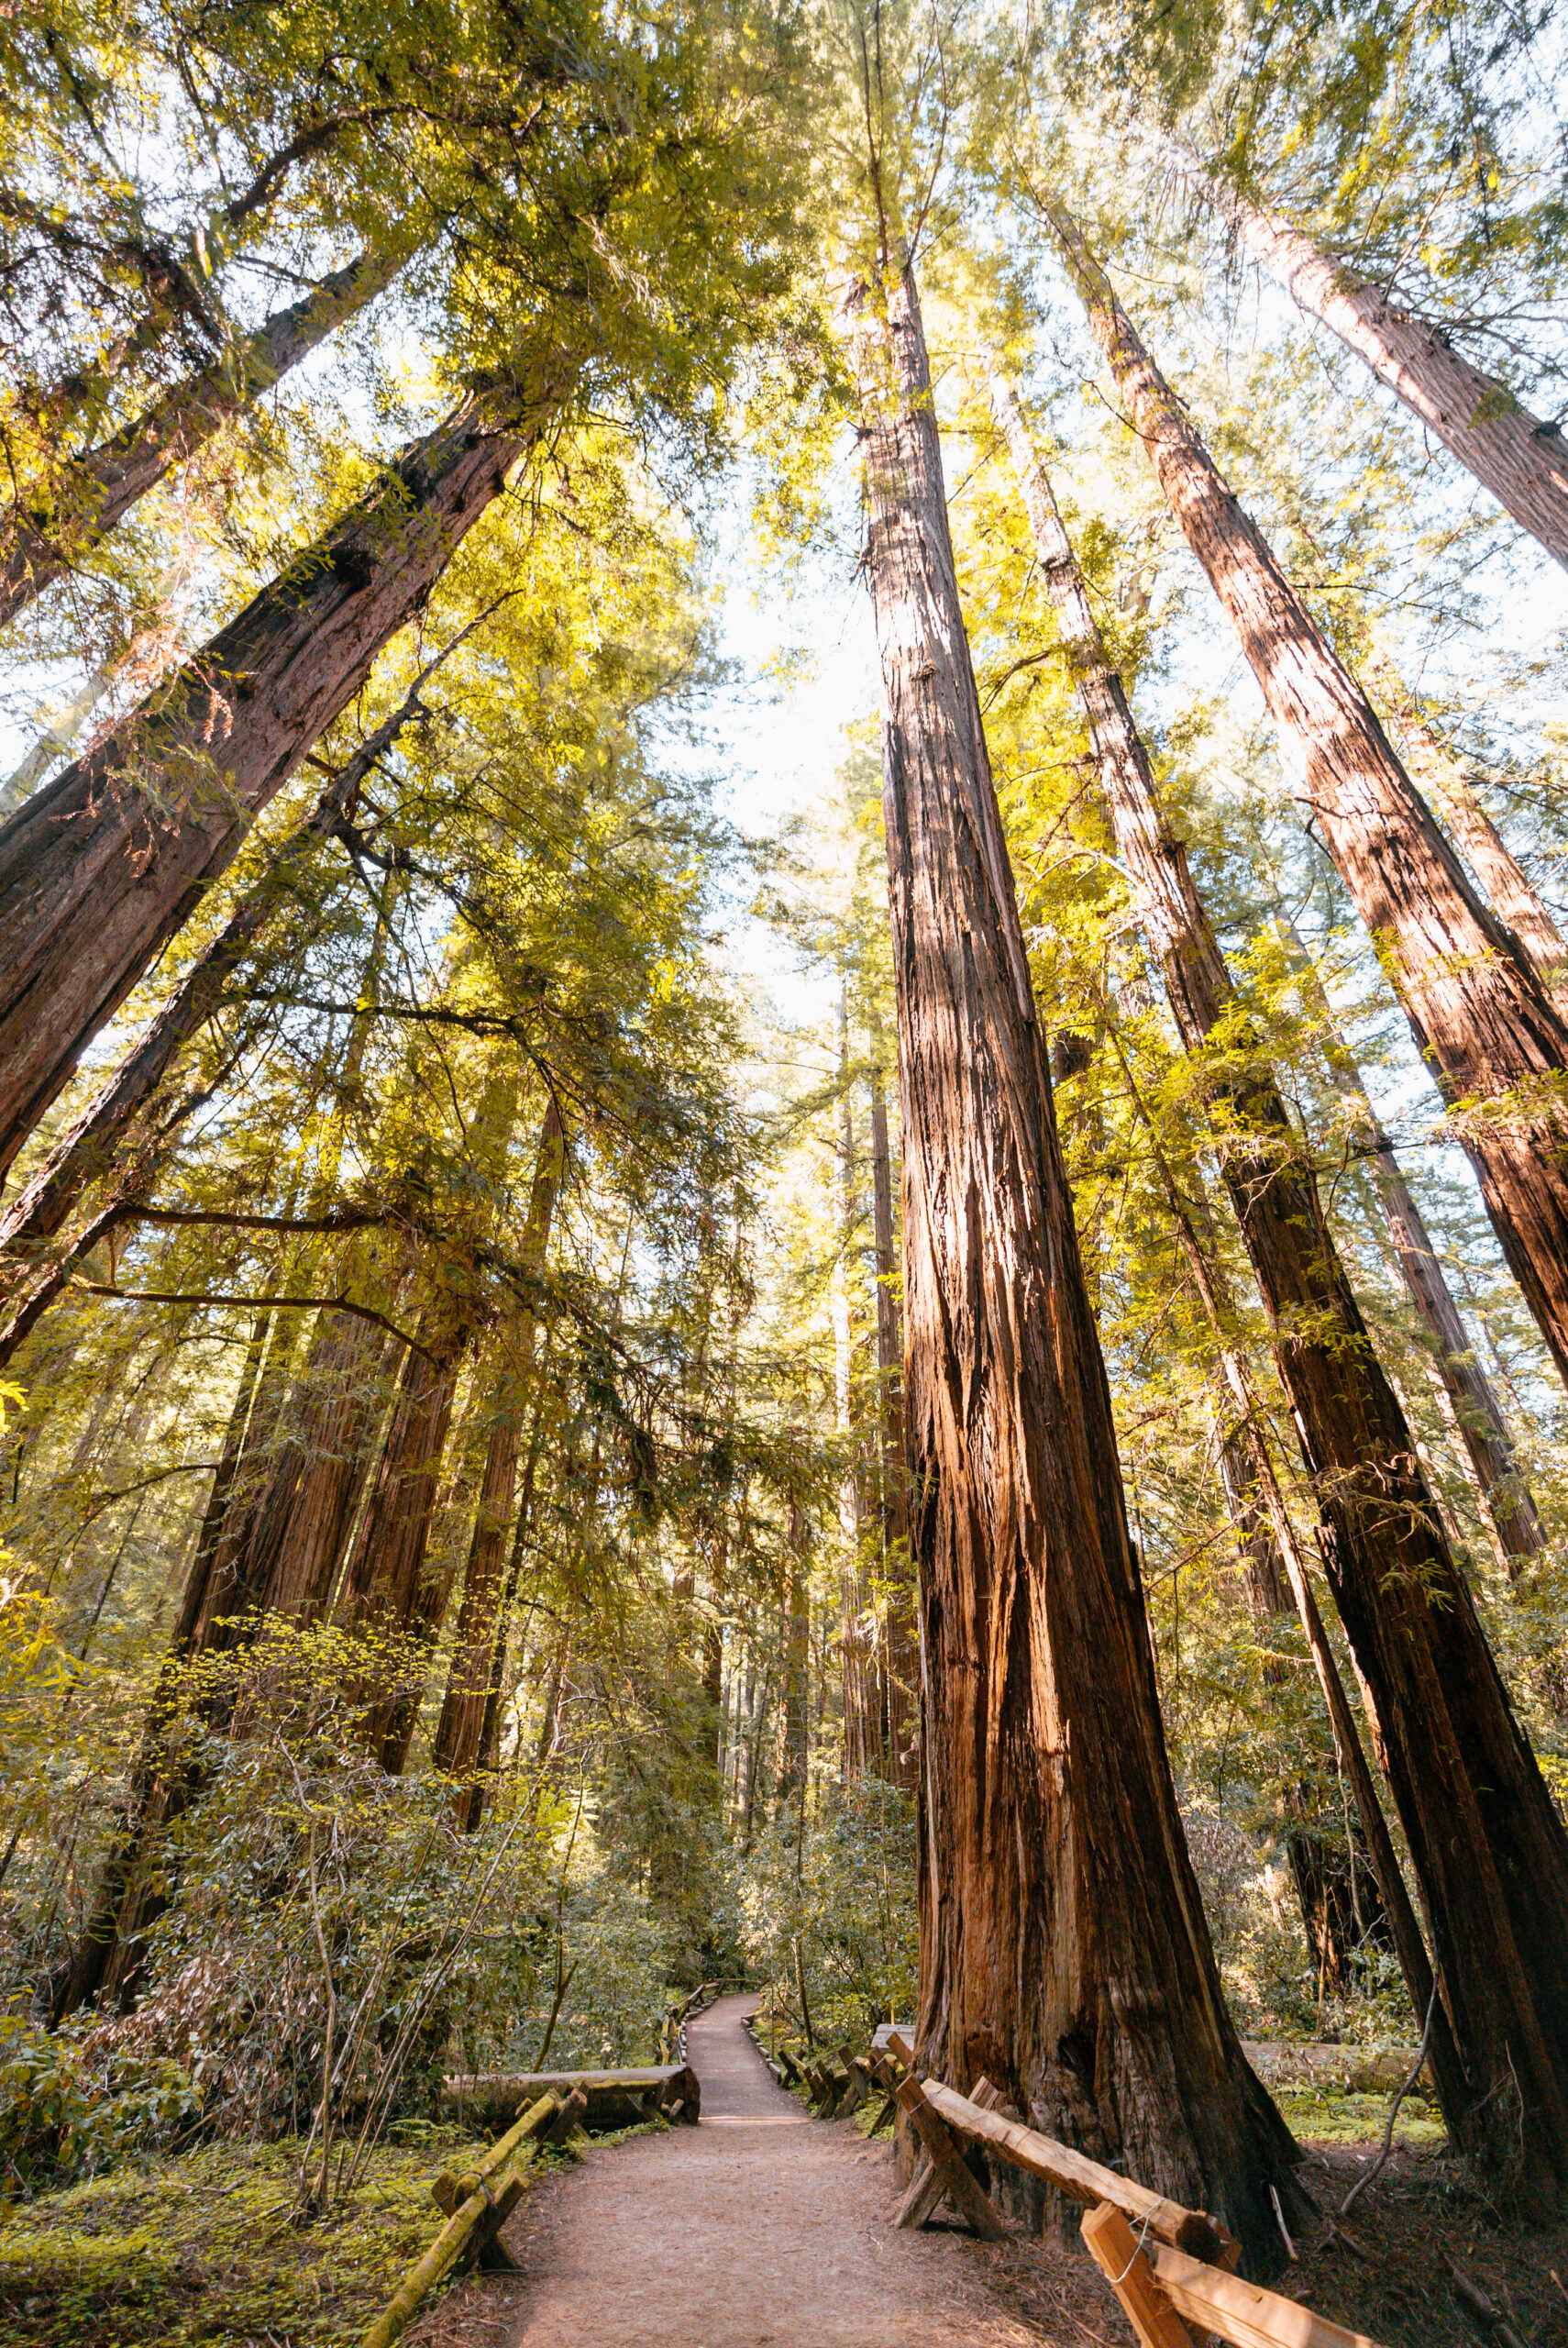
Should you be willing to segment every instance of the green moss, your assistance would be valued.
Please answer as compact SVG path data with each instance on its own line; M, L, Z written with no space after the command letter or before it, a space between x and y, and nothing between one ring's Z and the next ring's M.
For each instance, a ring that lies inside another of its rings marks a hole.
M127 2163L104 2177L9 2209L0 2246L0 2335L23 2348L237 2348L271 2335L298 2348L329 2348L355 2338L392 2293L403 2268L428 2245L442 2221L429 2188L436 2171L482 2149L462 2135L430 2131L419 2145L378 2151L365 2182L343 2206L304 2225L293 2218L299 2148L290 2142L244 2148L212 2144L179 2156Z
M1386 2092L1349 2092L1324 2087L1276 2086L1272 2091L1281 2112L1299 2141L1357 2144L1380 2143L1391 2097ZM1401 2107L1394 2131L1396 2142L1435 2146L1446 2142L1446 2131L1433 2106L1408 2099Z

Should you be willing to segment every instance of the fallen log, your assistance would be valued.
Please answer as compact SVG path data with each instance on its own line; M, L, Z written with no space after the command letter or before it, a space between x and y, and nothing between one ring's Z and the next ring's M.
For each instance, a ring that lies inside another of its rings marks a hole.
M1110 2203L1134 2225L1185 2253L1213 2266L1234 2267L1240 2248L1222 2223L1207 2214L1187 2210L1035 2131L982 2108L945 2086L927 2081L924 2092L932 2104L958 2133L977 2142L1073 2199L1090 2206Z
M542 2094L552 2093L563 2103L574 2091L581 2091L585 2102L580 2124L590 2131L606 2131L636 2124L647 2117L643 2099L650 2096L666 2113L679 2101L683 2123L696 2125L700 2115L700 2081L689 2065L670 2065L635 2068L521 2075L463 2075L446 2078L439 2096L441 2110L472 2114L490 2125L508 2119Z

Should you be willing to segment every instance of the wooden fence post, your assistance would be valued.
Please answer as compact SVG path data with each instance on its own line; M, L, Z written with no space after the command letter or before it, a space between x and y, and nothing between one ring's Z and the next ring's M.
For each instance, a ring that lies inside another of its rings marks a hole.
M1109 2203L1102 2203L1084 2215L1080 2229L1085 2243L1109 2281L1143 2348L1194 2348L1187 2330L1161 2287L1123 2214Z

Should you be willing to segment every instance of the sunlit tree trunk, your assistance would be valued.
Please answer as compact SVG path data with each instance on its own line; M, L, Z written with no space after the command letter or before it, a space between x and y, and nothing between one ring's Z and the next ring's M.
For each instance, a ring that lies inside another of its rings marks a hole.
M1545 1546L1545 1534L1529 1492L1518 1470L1508 1431L1494 1390L1474 1352L1417 1202L1404 1178L1394 1149L1372 1104L1355 1061L1337 1025L1315 965L1292 921L1278 908L1275 913L1320 1021L1323 1053L1334 1085L1352 1111L1368 1146L1365 1162L1403 1281L1430 1342L1432 1366L1451 1405L1450 1419L1496 1536L1506 1569L1514 1577Z
M411 618L462 538L502 491L531 436L515 394L468 397L435 432L409 447L356 508L213 638L158 698L33 797L0 831L0 1169L8 1165L92 1040L232 859L251 825L361 685L381 648Z
M1420 1470L1408 1423L1370 1342L1270 1069L1231 1037L1220 1059L1204 1054L1211 1031L1235 1023L1232 982L1180 847L1163 822L1145 751L1104 649L1044 472L1015 407L999 388L998 411L1014 454L1043 572L1061 619L1121 858L1132 878L1145 930L1161 964L1173 1015L1209 1098L1225 1180L1275 1334L1277 1357L1324 1527L1328 1574L1361 1679L1375 1743L1407 1837L1434 1939L1445 2011L1461 2061L1439 2072L1445 2115L1456 2139L1500 2179L1514 2179L1522 2127L1533 2184L1568 2177L1568 1836L1516 1718ZM1413 1950L1399 1953L1419 2007L1420 1972Z
M899 1016L904 1161L905 1356L911 1549L918 1567L927 1696L922 1789L920 2061L963 2089L983 2073L1045 2131L1225 2220L1258 2266L1277 2262L1280 2239L1268 2188L1293 2197L1294 2143L1243 2057L1224 1999L1170 1780L1142 1588L1131 1555L1108 1386L1082 1277L1047 1071L955 582L930 377L915 283L908 268L853 297L869 521L867 559L880 657L885 811Z
M1450 1127L1468 1152L1506 1257L1564 1376L1568 1379L1568 1117L1562 1102L1568 1073L1568 1023L1529 957L1477 897L1428 807L1400 765L1366 696L1344 670L1256 528L1225 484L1186 412L1159 374L1075 222L1057 207L1049 217L1125 404L1169 504L1232 624L1275 721L1298 799L1318 828L1375 945L1425 1059L1451 1108Z
M323 279L305 297L276 312L225 352L219 361L180 382L95 448L71 460L50 478L0 509L0 626L6 625L95 545L171 468L188 460L211 437L384 290L399 265L392 256L368 250L352 263Z
M1409 772L1443 811L1496 914L1518 938L1548 986L1562 981L1568 963L1568 946L1547 905L1486 813L1462 764L1424 714L1419 701L1385 658L1373 661L1369 679L1404 743Z
M1231 226L1248 253L1275 279L1306 315L1315 318L1353 351L1522 527L1568 567L1568 444L1557 424L1536 419L1504 383L1464 360L1441 326L1401 310L1383 289L1327 253L1274 210L1253 204L1216 180L1187 152L1167 142L1163 149L1180 172Z

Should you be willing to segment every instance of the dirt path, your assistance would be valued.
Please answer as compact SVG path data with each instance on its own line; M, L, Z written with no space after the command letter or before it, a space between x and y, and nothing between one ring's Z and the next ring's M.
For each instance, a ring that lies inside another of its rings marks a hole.
M667 2342L684 2348L1031 2348L1052 2336L1022 2315L1016 2280L958 2232L895 2233L889 2225L897 2192L885 2142L869 2148L851 2128L815 2122L773 2082L741 2026L756 1999L723 1999L689 2029L689 2054L701 2079L701 2123L589 2154L579 2169L528 2195L506 2237L525 2271L478 2305L460 2293L419 2331L428 2346L488 2340L513 2348L643 2348Z

